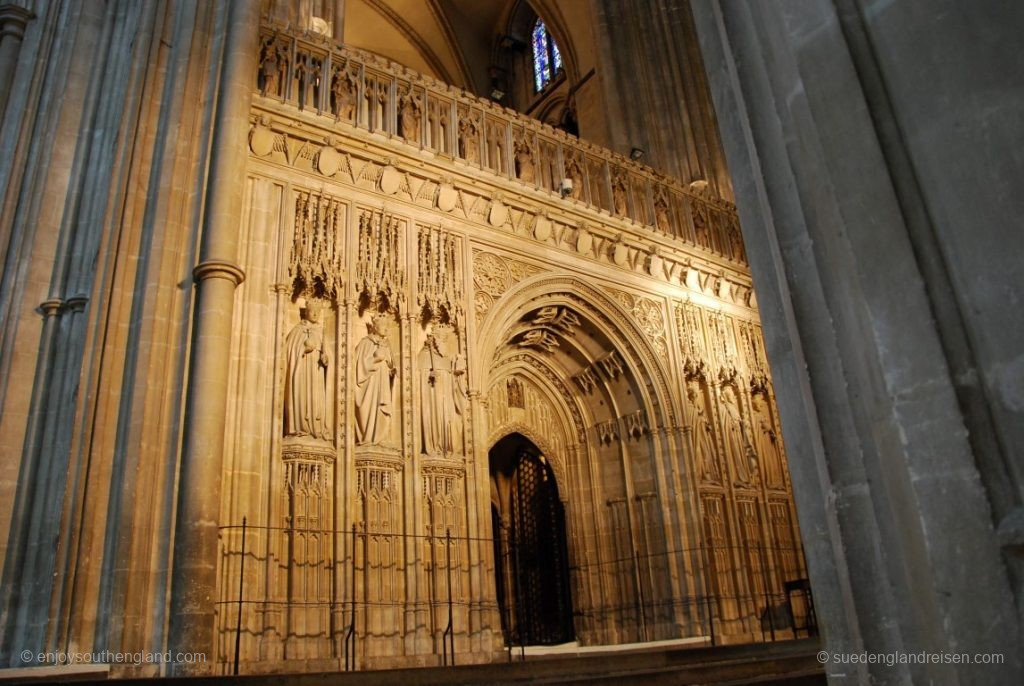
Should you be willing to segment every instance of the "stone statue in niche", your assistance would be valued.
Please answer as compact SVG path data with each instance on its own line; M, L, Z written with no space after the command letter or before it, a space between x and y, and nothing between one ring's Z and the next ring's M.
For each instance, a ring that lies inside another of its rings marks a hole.
M460 121L459 128L462 157L468 162L475 163L479 161L479 151L478 128L476 123L472 120L467 118Z
M708 215L706 206L701 201L692 201L692 217L695 234L696 243L701 246L707 248L711 247L710 236L708 226Z
M525 409L524 391L522 382L517 377L512 377L507 380L506 389L507 387L507 404L509 408L514 408Z
M685 427L689 434L690 444L701 480L716 482L720 481L720 477L712 431L705 408L704 397L699 379L693 376L686 382L687 402L685 408Z
M260 62L261 91L263 95L270 94L276 96L280 96L280 85L283 81L282 75L285 64L285 57L280 47L272 38L268 38L263 44L261 49Z
M331 421L327 393L331 356L325 340L321 317L323 304L311 299L301 311L301 320L286 336L286 365L284 419L284 436L289 437L307 437L327 441L332 440Z
M757 472L757 462L749 435L749 428L742 416L738 403L736 391L731 384L724 384L721 391L722 425L723 439L725 446L726 454L734 466L736 483L747 485L751 484Z
M525 183L534 183L536 175L532 151L528 143L524 140L518 140L515 145L516 165L518 178Z
M625 182L620 178L615 180L612 187L614 211L617 216L624 217L627 215L627 204Z
M465 412L467 392L465 376L466 368L464 357L457 355L454 359L444 354L442 346L448 342L448 334L444 329L428 334L417 359L420 380L422 453L429 455L451 455L456 448L456 422Z
M393 412L393 388L396 371L391 348L385 334L383 317L375 315L367 325L367 334L357 345L355 351L355 441L357 445L380 445L387 439L390 422Z
M741 234L738 223L735 217L729 217L727 227L727 236L729 244L730 257L737 261L744 261L745 257L744 248Z
M399 115L401 134L406 141L415 143L420 140L420 123L419 104L417 100L411 93L407 93L401 100L401 107Z
M669 235L672 233L667 200L662 196L655 202L655 222L657 227L660 232Z
M320 61L308 54L301 53L296 57L295 66L295 74L298 84L298 105L300 110L308 106L315 106L317 101L318 87L320 80Z
M581 168L579 162L573 157L566 166L566 178L572 182L570 193L570 197L575 200L579 200L582 196L582 189L583 177Z
M333 76L331 86L332 110L337 118L348 121L353 121L355 112L355 96L356 84L353 76L345 70L337 69Z
M767 486L771 488L782 488L784 484L780 450L777 435L773 427L770 417L767 400L763 392L757 392L752 395L754 434L754 447L763 468Z

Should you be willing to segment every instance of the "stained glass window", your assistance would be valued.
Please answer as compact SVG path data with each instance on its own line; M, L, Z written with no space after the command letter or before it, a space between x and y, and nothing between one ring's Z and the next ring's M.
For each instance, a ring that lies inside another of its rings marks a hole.
M539 93L548 85L562 66L562 58L558 48L543 22L539 18L534 26L532 34L533 63L535 82L535 90Z

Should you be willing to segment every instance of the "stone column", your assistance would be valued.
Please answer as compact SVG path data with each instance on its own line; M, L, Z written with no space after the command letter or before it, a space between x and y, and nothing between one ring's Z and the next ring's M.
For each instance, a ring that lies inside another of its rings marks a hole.
M995 523L1020 502L1019 457L1003 462L989 441L1020 430L1020 420L999 429L1000 403L979 397L985 366L980 347L960 347L961 340L1010 345L1020 360L1021 307L1014 305L1021 260L1006 248L1016 244L1021 195L1003 190L1022 176L1018 52L1011 45L1024 16L1020 3L862 2L837 1L692 3L734 183L750 265L754 275L813 591L828 653L1000 654L993 663L915 662L824 665L831 684L1022 683L1020 593L1016 593ZM991 358L1003 382L1011 369ZM985 41L964 26L986 26Z
M217 584L216 569L226 401L234 292L245 276L235 261L245 173L249 109L256 70L259 8L259 0L236 0L229 8L207 194L207 205L199 263L193 271L197 292L179 485L179 497L175 537L171 605L170 644L172 652L206 652L208 666L212 664L215 649L214 618Z
M13 82L21 44L27 24L34 16L28 9L14 4L0 5L0 118L5 111L11 88Z

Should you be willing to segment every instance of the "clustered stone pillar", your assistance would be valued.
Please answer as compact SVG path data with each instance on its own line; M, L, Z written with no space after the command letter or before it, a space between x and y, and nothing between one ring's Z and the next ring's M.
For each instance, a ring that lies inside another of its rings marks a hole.
M4 113L10 93L22 41L27 24L35 16L27 9L15 4L2 4L0 8L0 118Z
M253 80L257 69L259 0L236 0L230 7L229 12L207 194L208 201L199 262L193 271L197 290L186 415L178 492L179 496L174 548L170 641L173 652L205 652L210 660L213 656L220 491L234 291L245 275L236 264L238 227L241 215L249 113Z

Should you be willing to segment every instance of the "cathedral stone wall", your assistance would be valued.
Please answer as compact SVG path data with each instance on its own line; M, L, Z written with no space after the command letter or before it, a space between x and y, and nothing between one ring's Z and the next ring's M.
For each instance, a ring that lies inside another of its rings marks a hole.
M203 663L113 665L113 676L213 671L319 670L490 660L513 640L574 640L589 645L672 639L744 641L774 629L786 582L806 577L774 398L735 208L701 181L687 184L436 80L325 39L321 23L275 25L260 2L40 2L4 14L0 53L17 57L0 130L4 262L0 303L0 479L2 660L6 666L34 665L46 651L117 651L205 655ZM526 479L552 516L532 523L561 529L547 538L561 590L550 596L542 569L520 575ZM531 598L555 603L559 621L547 626L515 608ZM498 463L508 442L531 449L511 456L533 470Z
M766 606L785 603L783 583L805 577L771 383L734 210L729 204L606 151L379 59L267 25L263 31L249 127L238 262L247 277L235 293L220 518L217 660L224 665L235 657L235 598L244 597L240 658L252 670L328 668L350 658L361 667L428 663L452 649L461 661L489 661L507 639L497 578L491 506L505 527L502 484L490 471L488 451L507 435L521 435L536 445L552 472L565 513L574 636L585 645L682 638L742 640L762 631Z

